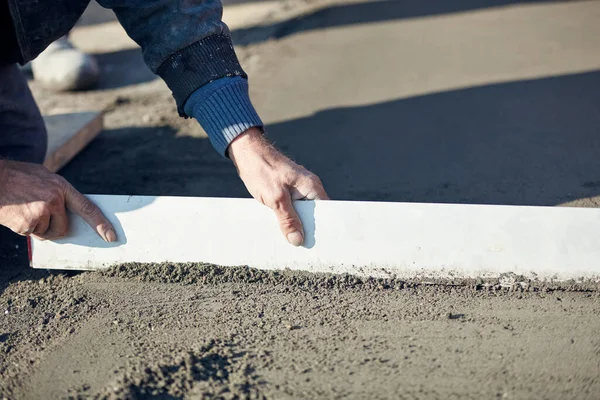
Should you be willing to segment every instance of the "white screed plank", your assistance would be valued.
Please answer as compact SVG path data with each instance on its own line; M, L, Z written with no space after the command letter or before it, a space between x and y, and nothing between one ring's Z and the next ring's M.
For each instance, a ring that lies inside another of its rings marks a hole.
M600 209L586 208L363 202L319 201L299 201L295 206L304 224L306 240L304 247L296 248L288 244L281 234L274 216L269 209L250 199L121 196L88 196L99 206L115 226L119 242L110 244L104 242L78 217L71 217L71 236L57 241L32 241L32 266L36 268L95 270L126 262L205 262L228 266L245 265L262 269L289 269L319 272L348 273L365 276L408 278L458 278L497 277L506 272L543 280L600 279Z

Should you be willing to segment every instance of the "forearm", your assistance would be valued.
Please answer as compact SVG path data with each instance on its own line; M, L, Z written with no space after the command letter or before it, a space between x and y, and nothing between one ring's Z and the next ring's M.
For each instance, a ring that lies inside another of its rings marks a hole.
M227 26L221 21L222 7L219 0L188 0L184 1L162 0L98 0L101 5L113 10L130 37L138 43L142 49L145 62L151 70L159 75L170 88L176 101L180 115L190 116L183 110L187 100L197 89L222 78L239 76L246 78L234 51Z
M142 47L145 61L152 70L163 78L172 91L176 101L180 115L194 117L203 126L216 150L225 157L229 145L238 135L254 127L262 129L263 125L249 98L247 78L236 57L226 25L221 21L222 7L218 0L187 0L183 3L170 0L99 0L101 5L113 9L129 35Z
M151 70L156 73L161 65L175 54L189 46L210 36L227 33L227 26L221 21L222 15L222 6L219 0L188 0L184 1L162 0L98 0L98 3L104 7L112 9L129 36L142 48L145 61Z

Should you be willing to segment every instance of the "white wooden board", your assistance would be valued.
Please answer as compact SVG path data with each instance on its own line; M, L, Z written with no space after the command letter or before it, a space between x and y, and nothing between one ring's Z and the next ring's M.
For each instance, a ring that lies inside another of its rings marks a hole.
M63 114L50 115L44 116L44 120L48 134L48 146L44 166L52 172L56 172L62 168L89 144L103 129L103 112L82 112Z
M251 199L233 199L119 196L90 196L115 225L119 241L112 244L105 243L78 217L72 218L71 236L54 242L32 241L32 266L36 268L63 269L99 269L126 262L208 262L223 265L246 265L263 269L289 269L402 278L461 278L496 277L509 272L543 280L600 279L600 209L582 208L470 205L322 201L295 202L296 207L303 221L306 233L306 247L294 248L285 241L270 210Z

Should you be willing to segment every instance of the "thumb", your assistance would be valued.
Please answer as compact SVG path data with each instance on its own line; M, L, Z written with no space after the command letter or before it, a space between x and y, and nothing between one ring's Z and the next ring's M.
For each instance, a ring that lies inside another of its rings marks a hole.
M295 200L328 200L330 199L324 188L322 183L319 178L315 175L311 174L309 178L301 181L296 185L292 189L292 198Z
M286 191L287 192L282 192L274 204L272 208L278 220L282 232L290 244L297 246L301 246L304 240L304 235L301 221L296 211L293 206L290 193Z

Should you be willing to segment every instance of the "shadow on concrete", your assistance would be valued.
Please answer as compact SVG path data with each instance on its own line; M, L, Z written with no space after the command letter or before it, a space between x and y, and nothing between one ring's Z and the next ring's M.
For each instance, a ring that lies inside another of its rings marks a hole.
M141 49L136 48L105 53L100 53L94 54L100 65L102 73L98 85L96 89L112 89L132 85L148 82L159 79L147 66L143 60Z
M325 110L314 115L268 126L269 136L284 150L321 177L330 195L333 199L496 204L555 205L600 194L600 91L592 89L600 87L600 71L489 85L426 95L371 105Z
M112 10L101 7L96 1L92 0L89 4L86 10L77 23L77 26L86 26L100 24L110 22L117 21L117 18Z
M521 1L517 0L491 0L487 1L467 0L454 1L440 0L427 1L411 0L387 0L385 1L371 1L363 3L333 5L299 17L266 25L245 28L232 31L232 37L235 43L241 45L249 45L272 39L278 39L293 34L320 29L333 28L344 26L432 16L477 10L496 7L511 6L521 4L548 3L548 1L538 0Z
M84 193L136 195L159 195L221 197L249 197L231 162L218 154L207 139L195 137L176 137L177 130L168 125L149 127L133 127L105 130L61 171L61 175L68 179L76 188Z
M94 1L92 0L83 14L77 23L77 26L85 26L101 24L108 22L117 21L117 18L112 10L103 7ZM225 6L244 3L258 3L265 0L222 0L221 3Z
M102 7L96 1L92 0L83 14L77 23L77 26L87 26L117 21L117 19L113 11ZM221 2L224 6L249 3L258 3L272 0L221 0Z
M600 91L591 89L600 87L600 71L488 85L420 96L363 106L329 109L306 117L269 125L267 134L281 149L321 177L331 197L336 199L533 205L554 205L600 195ZM87 193L229 197L249 197L247 192L229 161L216 153L207 139L177 136L175 128L166 125L155 127L133 127L105 131L69 164L61 173L79 189Z
M548 0L490 0L486 1L468 0L453 1L441 0L426 1L412 0L387 0L383 1L371 1L363 3L333 5L306 15L273 24L235 30L232 34L236 42L243 45L255 43L274 38L280 38L291 34L305 31L357 24L382 22L386 21L431 16L489 8L532 3L548 3ZM112 10L103 8L92 0L88 7L78 22L76 26L86 26L116 21L118 20ZM221 0L224 6L239 4L259 3L265 0Z

